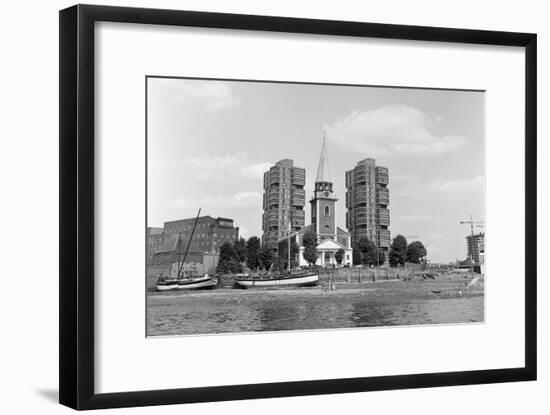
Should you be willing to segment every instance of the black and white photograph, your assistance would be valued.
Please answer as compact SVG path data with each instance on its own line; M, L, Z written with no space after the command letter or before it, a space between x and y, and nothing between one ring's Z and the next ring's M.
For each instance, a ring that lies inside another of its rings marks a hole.
M146 76L146 336L190 335L452 324L479 324L485 322L485 90L415 88L386 85L351 85Z

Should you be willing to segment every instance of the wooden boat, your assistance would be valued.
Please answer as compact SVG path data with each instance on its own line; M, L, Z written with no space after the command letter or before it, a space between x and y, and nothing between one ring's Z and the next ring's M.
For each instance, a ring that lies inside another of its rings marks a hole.
M187 277L183 268L197 223L201 209L199 209L185 252L182 259L180 257L180 264L177 271L177 276L174 278L167 278L162 275L158 278L156 285L157 291L182 290L186 290L207 289L215 287L218 282L217 278L208 276L207 274L201 276ZM179 241L181 241L181 232L179 235Z
M185 278L180 278L158 279L156 287L157 291L180 290L205 289L212 288L216 286L218 281L216 277L211 277L207 275L197 277Z
M156 286L157 291L165 291L174 290L178 288L178 280L175 278L164 278L162 275L157 279Z
M269 272L265 275L253 277L239 277L235 278L235 285L240 288L259 288L300 286L300 287L317 285L319 281L319 276L318 272L312 271L307 271L300 270L296 271L292 271L291 266L291 224L289 220L288 239L288 269L286 273L280 274L273 274Z
M235 279L235 284L240 288L258 288L281 287L300 286L300 287L317 285L319 281L319 277L318 273L312 272L305 272L307 273L275 275L277 276L257 277L239 278Z

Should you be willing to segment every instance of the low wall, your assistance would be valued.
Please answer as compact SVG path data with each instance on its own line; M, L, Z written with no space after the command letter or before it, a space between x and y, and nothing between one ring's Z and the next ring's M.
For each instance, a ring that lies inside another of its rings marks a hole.
M163 273L168 276L169 270L169 265L150 265L146 267L146 275L149 277L159 277L161 273Z
M161 273L164 273L165 277L170 275L170 265L150 265L146 267L146 282L147 290L154 290L156 286L156 282Z
M382 268L352 267L354 268L341 268L320 270L320 279L321 283L332 281L339 283L368 282L385 281L402 279L410 274L410 271L402 269Z
M237 278L233 275L226 274L224 275L219 275L218 278L218 283L217 288L233 288L233 287L235 283L235 278Z
M319 275L320 283L323 285L331 281L338 283L350 283L373 282L399 280L408 277L412 272L402 269L398 269L382 268L378 269L374 268L363 268L355 267L353 268L319 269ZM218 288L232 288L235 281L235 276L227 274L225 275L218 275L219 281Z

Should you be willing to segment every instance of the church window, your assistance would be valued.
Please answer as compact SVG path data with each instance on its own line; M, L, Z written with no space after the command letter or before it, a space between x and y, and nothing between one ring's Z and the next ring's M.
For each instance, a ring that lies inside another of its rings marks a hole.
M330 216L330 208L329 206L325 206L324 211L324 216Z

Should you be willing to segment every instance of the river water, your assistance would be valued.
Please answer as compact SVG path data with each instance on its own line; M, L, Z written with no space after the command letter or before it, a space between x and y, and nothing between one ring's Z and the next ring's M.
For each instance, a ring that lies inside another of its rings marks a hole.
M393 298L345 297L339 296L319 298L288 298L284 296L266 298L233 298L226 300L207 298L198 301L188 296L159 296L148 303L148 335L179 335L263 331L300 330L387 326L466 323L484 321L484 295L449 298L417 298L411 299Z

